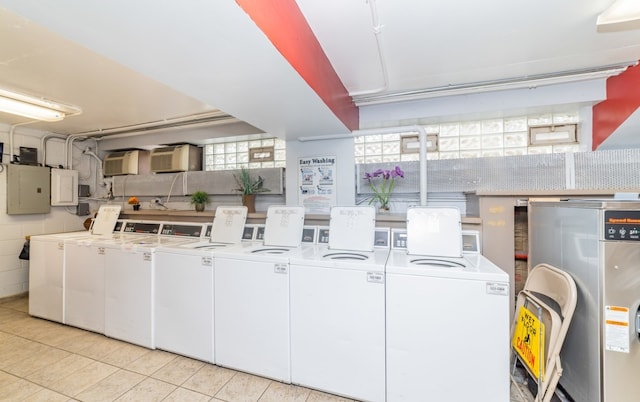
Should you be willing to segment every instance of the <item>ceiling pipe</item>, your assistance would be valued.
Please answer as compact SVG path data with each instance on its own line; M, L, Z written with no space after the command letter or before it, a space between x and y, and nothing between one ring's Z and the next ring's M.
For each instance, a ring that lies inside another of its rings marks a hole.
M58 139L62 141L66 141L66 136L59 134L46 134L41 138L42 158L42 165L45 166L47 165L46 160L47 149L46 148L47 142L52 139ZM65 159L66 157L66 153L65 155Z
M187 124L177 124L172 126L154 127L150 127L148 128L121 132L110 134L106 134L103 136L99 136L99 134L85 134L97 140L108 139L113 139L124 138L146 134L154 133L159 131L168 130L175 128L184 127L196 128L204 126L212 126L220 124L229 124L241 121L234 117L230 117L224 119L200 122L195 122Z
M370 8L372 23L377 49L379 62L381 69L383 81L383 85L377 88L368 90L349 92L350 97L368 95L382 92L388 89L388 74L381 42L381 38L383 25L380 25L378 18L378 14L376 4L376 0L364 0L369 4Z
M65 167L68 169L73 169L72 155L73 151L72 146L73 148L73 142L77 139L82 137L86 137L86 136L79 134L72 134L68 136L67 135L65 142Z
M393 127L374 129L356 130L352 132L353 135L364 136L369 135L392 134L396 134L406 132L418 132L419 140L419 182L420 202L420 206L427 206L427 135L424 127L417 125L405 126Z
M167 119L144 123L126 126L75 133L70 135L95 136L112 136L118 134L136 134L142 132L186 126L198 124L227 122L234 121L238 121L235 117L219 111L218 112L185 116L171 119Z
M14 143L15 127L39 122L38 120L33 120L31 121L30 121L19 123L14 124L10 126L9 133L9 159L10 163L13 162L14 158Z
M590 69L567 71L551 74L542 74L496 80L447 85L410 91L394 92L373 96L354 97L353 101L358 106L381 104L395 102L427 99L447 96L462 95L514 89L533 89L539 86L606 78L619 74L624 71L630 66L636 65L638 61L630 61L620 64Z

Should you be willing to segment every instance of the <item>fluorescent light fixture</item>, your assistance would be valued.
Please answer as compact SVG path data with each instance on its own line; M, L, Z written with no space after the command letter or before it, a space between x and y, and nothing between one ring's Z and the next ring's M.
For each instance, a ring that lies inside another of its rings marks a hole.
M0 112L2 112L42 121L53 122L59 121L64 119L66 115L77 114L81 113L80 109L76 107L52 102L45 100L1 89L0 90Z
M596 22L598 32L611 32L627 30L640 29L640 2L636 0L617 0L599 15Z

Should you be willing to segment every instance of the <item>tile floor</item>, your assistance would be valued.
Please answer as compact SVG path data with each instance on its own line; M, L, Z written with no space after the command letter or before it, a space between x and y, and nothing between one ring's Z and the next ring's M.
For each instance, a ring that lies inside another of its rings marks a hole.
M344 398L235 371L159 350L151 350L105 337L98 334L28 316L28 299L25 295L12 298L0 299L0 401L195 401L276 401L337 402L350 400ZM529 402L534 400L515 375L511 389L511 402Z

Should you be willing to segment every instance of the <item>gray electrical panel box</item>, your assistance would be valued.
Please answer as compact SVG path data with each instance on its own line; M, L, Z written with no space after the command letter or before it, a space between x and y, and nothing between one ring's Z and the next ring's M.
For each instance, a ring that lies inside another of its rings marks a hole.
M51 191L50 176L50 168L44 167L25 165L7 164L7 214L11 215L26 214L38 214L50 212L50 195Z

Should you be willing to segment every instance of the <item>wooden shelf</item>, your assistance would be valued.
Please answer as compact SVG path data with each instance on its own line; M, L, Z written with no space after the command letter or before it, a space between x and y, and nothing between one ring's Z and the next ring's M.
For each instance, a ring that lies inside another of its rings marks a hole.
M202 212L197 212L194 210L167 210L143 209L136 211L126 209L121 212L120 217L123 219L146 220L155 221L159 220L166 221L211 222L215 215L215 210L206 210ZM403 228L406 227L406 215L401 213L397 214L378 214L376 217L376 226L385 227ZM323 214L307 214L305 217L305 225L324 226L329 226L329 215ZM257 212L248 214L247 223L263 223L266 218L266 212ZM472 225L480 225L482 220L478 217L462 217L463 226Z

